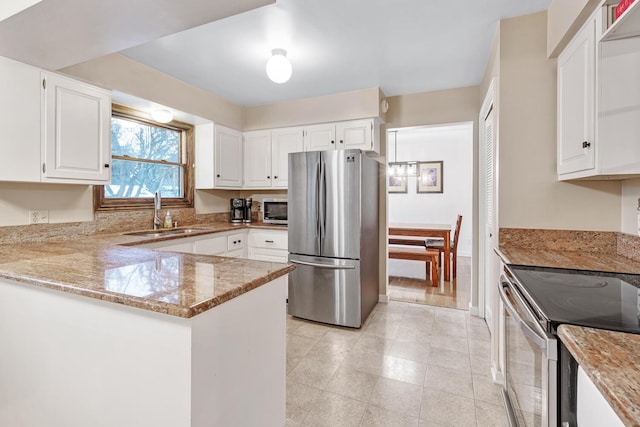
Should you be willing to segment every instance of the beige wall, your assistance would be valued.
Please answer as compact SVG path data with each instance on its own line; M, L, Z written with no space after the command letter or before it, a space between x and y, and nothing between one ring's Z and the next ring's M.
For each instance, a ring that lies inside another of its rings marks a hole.
M556 171L556 62L546 57L546 11L535 14L503 20L500 27L499 140L498 168L499 184L499 226L504 227L618 231L620 227L621 182L558 182Z
M377 88L370 88L361 90L338 93L324 96L287 101L271 104L244 108L244 130L253 130L302 125L313 123L322 123L363 118L380 117L380 103L381 91Z
M235 129L242 130L242 107L235 104L204 90L185 83L177 79L119 54L112 54L65 68L59 71L80 79L112 90L116 90L189 113Z
M624 233L639 235L638 228L638 200L640 197L640 178L626 180L622 182L621 225L621 231Z
M82 221L93 221L92 187L87 185L37 184L0 182L0 226L29 225L29 210L49 210L49 218L51 223L58 223Z
M547 21L548 28L547 35L547 56L554 59L558 55L577 31L584 23L588 17L595 9L601 0L553 0L548 10Z

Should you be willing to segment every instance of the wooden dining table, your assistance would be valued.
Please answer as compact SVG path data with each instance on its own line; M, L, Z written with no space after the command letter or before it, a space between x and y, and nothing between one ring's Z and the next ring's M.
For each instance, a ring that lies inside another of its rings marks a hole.
M451 224L430 224L408 223L390 223L388 231L389 236L415 237L426 238L444 238L444 281L450 281L450 246Z

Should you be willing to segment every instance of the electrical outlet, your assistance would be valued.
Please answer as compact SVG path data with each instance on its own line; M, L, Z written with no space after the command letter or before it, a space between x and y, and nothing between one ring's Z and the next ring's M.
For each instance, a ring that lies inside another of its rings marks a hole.
M30 210L29 213L29 223L32 224L49 223L49 211L47 210Z

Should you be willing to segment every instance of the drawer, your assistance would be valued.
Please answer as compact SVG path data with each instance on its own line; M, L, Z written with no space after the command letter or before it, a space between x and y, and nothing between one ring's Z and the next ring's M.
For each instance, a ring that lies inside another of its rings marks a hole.
M224 255L227 250L227 237L216 237L214 238L209 238L198 240L194 242L194 253L198 254L207 255Z
M288 233L285 231L251 230L250 233L250 246L253 248L266 248L286 250L288 249Z
M230 251L244 248L245 244L246 237L244 233L237 233L227 236L227 250Z
M275 262L286 263L288 262L288 252L284 250L274 249L255 248L251 247L249 250L249 259L263 261Z

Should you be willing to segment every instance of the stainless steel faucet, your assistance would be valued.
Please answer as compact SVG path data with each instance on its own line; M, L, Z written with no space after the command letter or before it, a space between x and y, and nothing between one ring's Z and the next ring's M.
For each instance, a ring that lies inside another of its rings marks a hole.
M161 193L158 189L155 194L154 199L154 212L153 229L156 230L162 228L163 224L159 217L159 211L161 208Z

